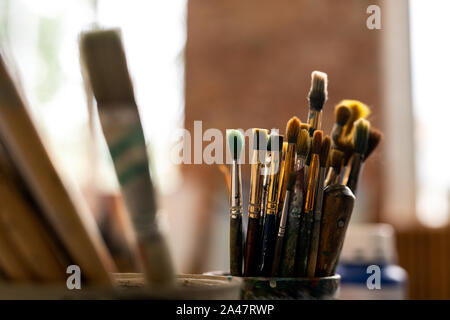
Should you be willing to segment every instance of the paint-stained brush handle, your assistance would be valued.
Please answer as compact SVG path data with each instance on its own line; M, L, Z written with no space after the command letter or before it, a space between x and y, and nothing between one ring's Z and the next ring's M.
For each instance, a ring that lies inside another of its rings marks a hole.
M315 277L323 277L333 275L335 269L338 262L340 252L344 241L345 235L352 213L355 201L355 197L349 188L342 185L335 184L325 188L324 202L321 225L321 230L319 246Z
M242 274L243 246L242 237L242 218L241 214L236 216L231 216L230 219L230 271L231 275L236 276L241 276Z
M260 229L260 218L253 218L249 217L247 231L246 251L245 258L244 272L244 276L256 276L258 267L259 259L259 251Z

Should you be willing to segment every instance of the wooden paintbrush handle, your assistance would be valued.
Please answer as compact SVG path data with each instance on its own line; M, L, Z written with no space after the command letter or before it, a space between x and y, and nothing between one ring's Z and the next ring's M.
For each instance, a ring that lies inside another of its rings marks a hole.
M272 266L271 276L274 277L279 275L280 264L281 260L283 247L284 237L277 236L276 241L274 252L274 256Z
M298 240L298 248L296 254L296 261L295 266L296 272L296 276L300 277L304 277L306 276L308 261L308 256L310 247L311 237L311 231L313 223L313 212L308 212L304 214L303 213Z
M259 218L253 218L249 217L248 224L247 232L246 249L244 269L244 276L256 276L258 267L259 257L259 251L260 229L260 223Z
M242 276L242 258L243 254L242 253L243 249L242 234L242 215L237 215L230 218L230 271L231 275L236 276Z
M355 197L349 188L345 186L336 184L330 186L325 189L324 203L322 215L321 230L315 276L322 277L333 275L335 269L338 262L339 254L343 244L347 228L350 220L354 205Z
M264 226L264 230L262 246L261 254L260 267L260 271L262 276L270 276L272 270L272 266L273 254L276 231L276 214L266 214L266 220Z

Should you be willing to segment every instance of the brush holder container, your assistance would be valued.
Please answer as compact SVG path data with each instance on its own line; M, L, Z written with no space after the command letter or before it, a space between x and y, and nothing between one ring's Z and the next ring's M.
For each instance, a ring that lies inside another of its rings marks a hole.
M169 288L165 288L145 287L142 274L134 273L119 273L113 274L116 284L115 288L94 287L82 286L81 290L70 290L61 285L30 285L26 284L18 285L12 285L0 284L0 300L74 300L81 299L86 300L119 299L124 300L137 299L180 300L236 300L240 298L242 280L237 278L214 275L205 275L185 274L176 276L176 286Z
M331 300L337 298L341 279L340 274L327 277L309 278L292 278L270 277L234 277L242 280L242 284L240 296L241 300L259 300L263 299L282 300ZM208 275L226 275L226 273L220 272L209 272Z

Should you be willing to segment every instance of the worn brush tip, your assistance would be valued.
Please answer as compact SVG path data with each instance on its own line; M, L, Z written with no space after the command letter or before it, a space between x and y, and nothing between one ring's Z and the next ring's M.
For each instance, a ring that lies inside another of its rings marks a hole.
M330 136L326 135L322 142L322 143L319 156L320 164L321 167L326 167L326 166L331 145L331 140Z
M354 136L354 152L360 154L365 155L366 151L367 151L369 134L370 128L370 122L362 118L357 120L354 124L355 129Z
M309 94L308 99L310 103L310 108L317 111L321 111L325 102L327 99L327 84L328 80L327 78L327 74L322 72L317 71L313 71L311 76L312 78L311 84L311 88Z
M268 140L268 144L267 147L268 151L276 151L280 152L282 151L283 143L283 136L276 133L271 133Z
M311 124L305 123L301 123L300 127L302 131L304 129L308 131L309 133L310 125Z
M298 137L297 141L296 150L297 154L300 158L305 159L307 158L311 148L311 144L310 137L308 130L304 129L302 129Z
M330 160L330 167L332 167L334 168L336 172L339 172L341 167L344 155L344 153L343 152L336 149L332 149L331 152L331 154L329 158Z
M252 128L253 136L253 142L252 140L254 150L266 150L267 148L268 130L266 129L254 128L253 130Z
M321 130L316 130L313 135L312 142L312 153L317 154L319 154L321 149L322 142L323 136L323 131Z
M337 105L335 109L335 120L336 124L340 126L344 126L349 119L351 115L351 111L349 107L345 105Z
M368 140L368 144L364 159L365 158L366 160L376 148L382 140L383 136L382 132L375 128L370 128Z
M98 30L88 31L82 33L79 38L80 55L84 72L88 77L94 96L99 104L108 103L112 104L123 103L134 103L134 95L132 83L129 74L125 54L122 43L120 29L99 29Z
M287 122L286 131L286 135L288 143L296 143L300 131L301 123L299 119L295 116L294 116Z
M245 140L243 134L238 130L234 129L230 129L226 131L228 147L232 156L235 160L239 158L242 151L244 147Z

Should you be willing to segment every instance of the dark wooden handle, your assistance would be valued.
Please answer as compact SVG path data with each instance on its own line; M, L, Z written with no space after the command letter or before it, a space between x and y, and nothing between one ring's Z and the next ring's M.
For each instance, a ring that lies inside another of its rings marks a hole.
M321 230L316 268L316 276L321 277L333 275L335 269L338 262L339 255L344 241L346 231L350 220L354 205L355 197L348 187L341 185L331 185L325 189L324 202L321 224Z
M230 271L231 275L236 276L242 276L242 259L243 255L242 250L243 252L242 231L242 218L240 215L234 218L230 218Z
M308 212L304 214L303 213L302 218L298 240L297 250L296 254L295 271L296 276L300 277L304 277L306 276L308 261L309 252L311 239L311 234L313 223L313 212Z
M249 216L247 232L246 249L244 269L244 276L255 276L257 275L259 259L260 255L259 253L260 233L260 223L259 218L250 218Z
M274 252L274 256L272 266L271 276L278 276L280 267L280 265L282 254L284 239L286 238L278 236L277 235L276 242Z
M272 263L274 250L274 246L276 231L276 215L272 214L267 214L264 226L263 242L262 243L261 256L259 269L262 276L270 276L272 269Z

